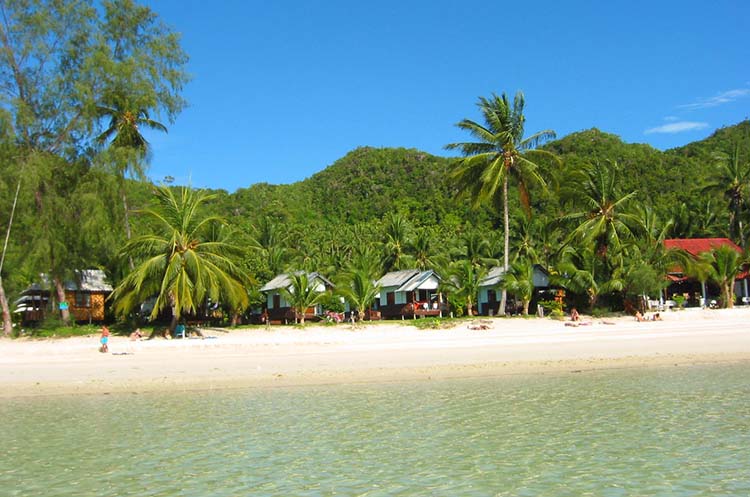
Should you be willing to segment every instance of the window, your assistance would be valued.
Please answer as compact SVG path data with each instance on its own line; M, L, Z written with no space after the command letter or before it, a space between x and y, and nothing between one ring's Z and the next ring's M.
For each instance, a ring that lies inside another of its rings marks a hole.
M497 302L497 298L495 289L491 289L487 291L488 297L488 301L489 303L493 303Z
M395 305L395 296L394 292L387 292L386 296L387 304L388 305Z
M91 307L91 297L90 293L79 292L75 292L75 306L79 308L87 308Z

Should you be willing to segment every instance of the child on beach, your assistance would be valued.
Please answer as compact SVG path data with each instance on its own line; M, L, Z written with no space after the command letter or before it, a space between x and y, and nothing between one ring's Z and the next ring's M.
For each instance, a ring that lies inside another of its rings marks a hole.
M101 345L99 351L100 349L100 352L104 353L108 352L108 342L110 334L110 332L107 326L102 326L101 331L101 336L100 341Z

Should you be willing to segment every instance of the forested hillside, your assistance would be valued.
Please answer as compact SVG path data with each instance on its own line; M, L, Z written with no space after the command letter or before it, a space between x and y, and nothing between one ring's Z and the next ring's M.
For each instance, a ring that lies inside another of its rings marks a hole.
M255 184L232 193L217 190L208 205L210 211L226 219L234 241L246 250L242 264L255 283L251 289L252 302L261 303L256 288L279 272L292 269L316 270L335 278L366 255L378 257L381 272L405 266L431 267L453 272L466 257L486 268L502 259L500 204L485 204L473 210L470 197L460 195L452 174L457 158L439 157L416 150L360 147L306 180L287 185ZM554 153L559 160L542 159L537 162L547 187L531 187L531 216L522 215L517 193L511 192L511 260L528 259L552 269L563 262L561 248L573 243L577 226L568 216L588 209L583 191L597 171L603 175L596 181L611 181L611 189L601 195L633 196L617 208L630 232L621 239L638 241L638 253L645 253L658 229L667 237L730 236L742 244L747 236L730 230L731 212L720 166L737 145L740 162L746 168L750 157L750 122L722 128L704 140L663 152L643 144L626 144L616 136L594 129L574 133L547 144L543 149ZM127 259L119 252L126 242L119 220L123 216L114 176L94 166L74 192L66 194L62 184L55 186L60 195L72 195L58 213L69 211L79 219L70 235L59 239L75 243L67 258L77 266L102 267L116 283L129 272ZM13 297L45 270L42 257L27 257L46 246L31 239L41 239L54 224L51 219L41 226L33 191L22 191L4 270L6 286ZM147 232L153 227L138 211L151 204L153 185L130 180L126 181L134 235ZM2 201L11 206L16 174L4 175ZM609 280L627 269L624 260L607 263L602 277ZM41 181L42 168L27 169L28 181ZM13 167L11 148L1 163L5 171ZM47 192L64 176L45 178ZM585 268L585 252L580 252L577 264ZM750 217L744 202L739 216ZM22 248L30 245L36 248L30 252ZM654 276L649 284L659 286Z
M470 208L468 199L457 196L455 181L450 178L451 166L455 159L435 156L413 149L389 149L361 147L305 180L289 185L256 184L228 195L222 202L224 214L230 218L240 216L251 224L261 217L268 216L290 223L319 222L338 224L355 224L359 222L377 222L390 212L401 212L415 225L452 224L486 225L495 222L498 214L483 208L478 212ZM723 202L718 193L699 193L715 174L718 154L730 152L735 143L740 144L740 157L750 157L750 122L744 121L734 126L721 128L704 140L671 150L660 151L646 144L627 144L615 135L592 129L570 134L543 147L558 155L563 165L550 161L542 161L542 174L548 184L548 191L536 191L533 200L536 209L553 216L560 207L560 192L575 187L575 172L586 166L612 167L619 171L618 188L624 192L636 191L637 202L650 206L666 217L678 214L682 204L688 205L694 216L704 215L699 207L709 201L716 204ZM707 235L720 235L727 230L717 224ZM717 207L715 215L724 216Z

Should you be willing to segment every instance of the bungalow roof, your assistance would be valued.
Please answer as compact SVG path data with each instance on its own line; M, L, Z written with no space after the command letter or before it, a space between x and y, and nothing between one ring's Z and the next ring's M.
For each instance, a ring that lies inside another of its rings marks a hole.
M423 286L430 278L434 276L435 278L440 279L438 275L432 270L425 271L419 272L410 279L400 286L396 291L402 292L406 292L413 291Z
M261 286L260 292L268 292L277 290L285 289L292 285L291 276L289 273L283 273L278 275L262 287ZM327 287L334 287L333 283L317 272L310 273L307 273L308 280L311 282L319 278ZM299 271L295 273L295 275L304 274L304 271Z
M496 286L500 283L505 272L504 268L501 266L495 266L490 269L488 273L485 277L480 283L479 287L491 287Z
M684 250L690 254L696 256L722 246L729 246L735 249L737 252L742 253L742 248L728 238L694 238L690 239L667 239L663 241L666 248L674 248Z
M480 283L479 287L494 287L500 284L506 271L502 266L493 266L485 277ZM534 282L537 287L545 287L549 285L549 272L544 267L539 264L534 264L533 268L534 272Z
M395 271L387 273L378 280L377 284L383 288L390 287L400 287L406 283L412 278L420 273L420 271L415 269L405 270Z
M112 285L108 283L106 274L103 270L95 269L88 269L86 270L75 270L75 279L63 282L63 286L66 291L110 292L114 291ZM48 273L43 273L40 275L41 283L35 282L23 291L21 295L25 295L47 291L52 287Z

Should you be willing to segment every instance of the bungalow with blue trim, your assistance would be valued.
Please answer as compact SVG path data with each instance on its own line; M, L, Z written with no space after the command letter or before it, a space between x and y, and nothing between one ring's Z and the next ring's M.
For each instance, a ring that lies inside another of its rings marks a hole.
M396 318L428 316L442 316L443 307L442 296L438 290L441 279L439 275L431 270L423 271L416 269L403 270L390 272L379 279L376 284L380 287L380 296L377 302L382 318Z
M496 315L499 310L501 288L500 285L502 281L504 273L504 268L500 266L492 267L480 284L478 299L478 308L481 315ZM533 270L533 274L534 286L537 290L549 287L549 273L541 265L535 264ZM513 313L510 306L506 306L506 311Z
M295 313L290 304L286 299L284 295L284 290L290 291L292 286L292 281L289 273L282 273L277 276L260 288L260 292L266 294L266 307L268 315L268 319L272 322L287 323L295 321ZM334 284L319 273L314 272L310 273L306 273L309 284L316 291L322 293L334 288ZM314 319L323 315L323 306L319 304L308 309L305 313L305 319ZM293 274L303 274L302 271Z

